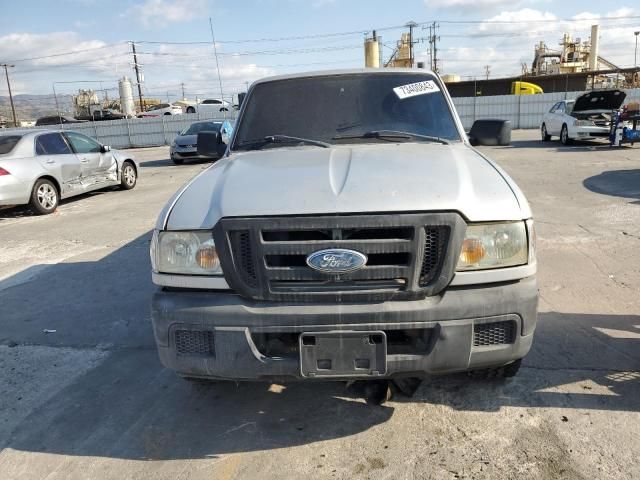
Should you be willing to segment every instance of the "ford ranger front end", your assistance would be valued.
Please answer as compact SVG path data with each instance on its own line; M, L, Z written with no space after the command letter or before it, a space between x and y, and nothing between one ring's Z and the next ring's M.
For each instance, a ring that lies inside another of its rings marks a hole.
M152 300L152 321L162 364L186 377L243 380L263 380L384 378L489 369L495 375L513 375L531 346L537 316L535 237L530 207L514 182L495 164L470 146L445 87L436 75L423 71L394 69L340 71L270 78L254 83L244 104L226 155L175 194L159 216L151 244L152 278L159 287ZM203 143L221 141L215 134L201 134Z

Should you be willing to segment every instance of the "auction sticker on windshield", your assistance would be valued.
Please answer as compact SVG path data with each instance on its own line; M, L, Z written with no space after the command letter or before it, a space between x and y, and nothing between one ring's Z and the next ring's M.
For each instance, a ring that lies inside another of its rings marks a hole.
M398 98L403 99L411 97L440 91L439 87L438 87L434 81L430 80L425 81L403 85L393 88L394 91L398 97Z

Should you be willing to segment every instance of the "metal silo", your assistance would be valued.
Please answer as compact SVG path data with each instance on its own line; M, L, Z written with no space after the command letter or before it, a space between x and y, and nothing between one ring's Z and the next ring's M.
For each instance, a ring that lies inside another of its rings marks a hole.
M119 93L122 113L128 117L133 117L135 114L135 108L134 104L133 95L132 84L128 77L124 76L119 81Z

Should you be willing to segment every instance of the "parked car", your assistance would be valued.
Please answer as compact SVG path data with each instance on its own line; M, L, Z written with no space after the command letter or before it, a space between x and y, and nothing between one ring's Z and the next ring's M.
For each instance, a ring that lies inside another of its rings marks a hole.
M165 115L178 115L183 114L183 110L181 106L177 105L165 104L164 103L149 107L146 111L139 114L138 115L139 118L154 117Z
M77 132L56 130L17 131L0 134L0 205L18 205L29 204L36 214L48 214L55 211L60 200L101 188L117 185L126 190L134 188L136 184L139 170L137 162L131 154L113 149Z
M501 168L471 146L446 88L438 76L422 69L354 70L273 77L252 84L225 156L177 192L162 210L154 230L151 247L152 281L159 286L152 299L152 320L161 363L188 378L248 380L376 379L467 371L488 377L514 376L531 346L536 325L538 296L532 212L521 190ZM217 156L218 132L200 132L197 152ZM278 109L287 115L272 115Z
M233 131L233 126L228 120L223 121L203 121L194 123L179 133L170 146L170 157L175 164L180 164L184 163L185 159L194 159L211 158L198 155L197 148L197 134L204 131L219 132L218 153L217 158L222 157L226 150L229 139Z
M90 115L78 115L77 118L78 120L91 121L98 121L117 120L122 119L126 117L123 113L110 109L104 109L102 110L96 110Z
M225 112L230 111L234 108L231 103L224 100L216 99L205 99L200 103L196 105L191 105L186 108L186 113L209 112Z
M541 137L543 141L549 141L554 136L559 136L561 143L565 145L569 144L574 140L585 140L593 138L609 138L611 123L613 113L621 107L626 97L625 91L617 90L595 90L586 93L573 100L565 100L557 102L544 116L541 126Z
M79 120L72 117L66 116L61 116L55 115L53 116L49 116L38 118L34 126L47 126L65 124L80 123L84 123L88 120Z

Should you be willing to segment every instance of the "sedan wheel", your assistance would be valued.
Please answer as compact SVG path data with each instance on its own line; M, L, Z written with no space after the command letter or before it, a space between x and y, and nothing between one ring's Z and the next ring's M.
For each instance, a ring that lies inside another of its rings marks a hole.
M129 190L135 187L137 180L137 173L134 165L128 161L123 164L121 176L121 189Z
M55 211L59 202L59 195L56 187L50 180L42 179L36 182L33 189L30 202L31 208L38 214L49 214Z
M564 145L568 145L572 142L568 135L568 129L566 124L564 124L561 131L560 138L562 144Z
M542 124L541 129L541 135L542 141L548 141L551 139L551 135L548 134L545 124Z

